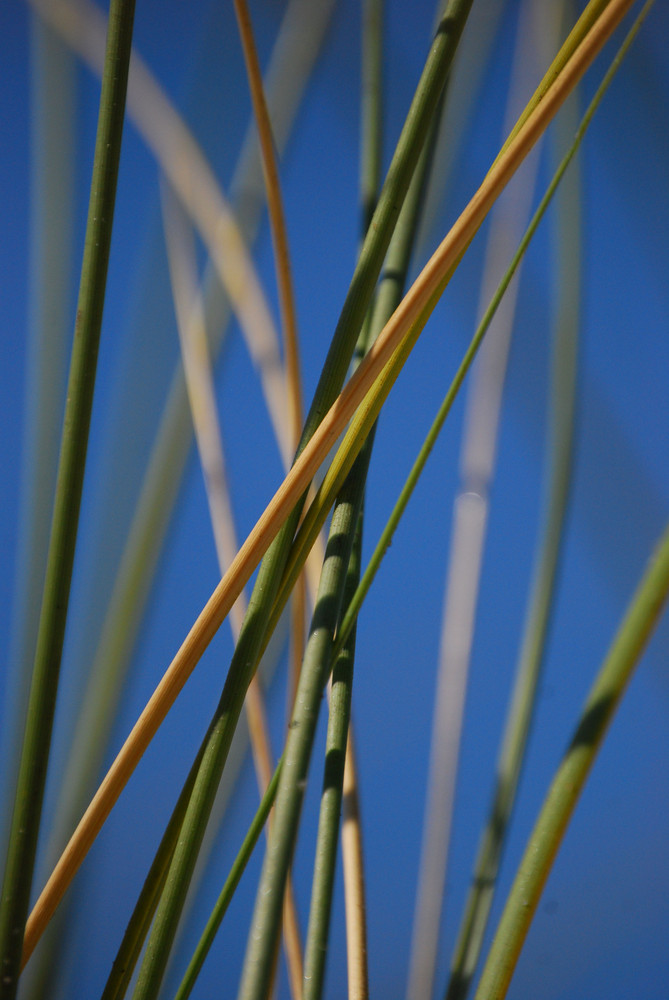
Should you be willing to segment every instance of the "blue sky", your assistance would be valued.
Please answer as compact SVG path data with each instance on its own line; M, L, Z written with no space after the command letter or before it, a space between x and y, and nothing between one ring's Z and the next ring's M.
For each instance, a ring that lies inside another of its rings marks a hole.
M493 916L494 925L529 831L593 679L669 510L669 365L667 260L669 205L667 196L669 76L662 44L669 30L668 10L658 3L595 120L583 147L583 289L576 463L557 600L537 712ZM648 648L601 753L549 880L508 997L665 1000L667 983L669 732L668 630L664 621ZM369 901L370 973L374 996L404 997L419 854L442 602L463 415L461 400L452 413L363 610L359 633L353 710L359 749ZM178 349L167 274L155 163L132 126L124 140L90 447L54 746L54 770L62 763L71 725L67 713L78 700ZM541 498L548 357L553 305L553 219L544 222L524 267L508 370L467 704L437 980L442 990L483 815L525 607ZM352 273L358 238L358 4L340 3L283 159L282 180L292 255L307 402L311 395ZM118 805L75 886L76 985L62 986L72 997L99 994L145 868L219 693L232 644L224 625ZM0 12L4 122L1 286L5 320L0 371L2 540L0 659L9 682L19 554L28 367L30 214L31 19L27 5L10 0ZM229 4L138 0L135 39L138 50L192 127L224 186L228 185L250 111L236 30ZM474 328L486 231L475 242L392 393L380 423L369 479L365 553L369 555ZM109 756L119 745L218 579L202 476L192 451L137 645ZM246 535L280 481L281 468L249 357L233 325L217 369L217 389L238 532ZM476 188L499 147L519 4L511 2L494 38L478 101L455 159L452 181L425 228L421 264ZM433 5L388 2L384 66L387 84L384 166L389 158L427 50ZM99 90L88 69L74 68L76 161L69 314L73 314ZM257 850L196 995L234 997L261 857ZM258 799L247 761L198 903L199 918L185 936L179 969L231 861ZM306 925L324 730L321 726L295 867L298 902ZM326 995L341 996L346 986L341 886L337 887ZM255 2L250 8L265 63L285 4ZM278 753L285 714L285 682L280 671L268 694L274 749ZM265 220L255 249L259 271L276 316L270 238ZM583 95L591 96L613 52L610 46L585 79ZM539 162L539 191L550 178L547 150ZM92 914L103 899L109 907L103 923ZM47 795L47 819L54 800L53 777Z

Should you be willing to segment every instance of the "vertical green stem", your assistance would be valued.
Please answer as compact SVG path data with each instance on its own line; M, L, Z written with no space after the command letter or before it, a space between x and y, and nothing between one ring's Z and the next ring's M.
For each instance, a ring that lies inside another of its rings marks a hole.
M27 913L42 807L75 548L102 317L120 153L134 13L134 0L112 0L83 260L51 534L27 720L0 908L0 950L2 954L0 996L5 1000L15 996L20 966L23 934Z
M308 931L305 948L303 1000L316 1000L321 997L325 972L338 836L342 804L344 772L350 715L355 648L355 630L352 630L333 668L324 770ZM361 506L345 583L342 605L344 609L356 589L360 574L363 511ZM372 447L371 434L360 455Z
M346 481L333 515L319 589L283 758L284 764L277 794L274 825L269 839L256 899L239 994L240 1000L260 1000L269 996L273 969L280 928L285 884L292 857L322 694L330 672L333 637L340 610L355 528L361 506L362 488L368 467L369 451L363 449Z

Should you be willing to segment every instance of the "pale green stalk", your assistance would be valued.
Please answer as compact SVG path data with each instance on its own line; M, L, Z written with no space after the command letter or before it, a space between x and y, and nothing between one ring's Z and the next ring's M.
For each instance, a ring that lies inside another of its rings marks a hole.
M114 0L111 8L79 296L48 557L24 740L0 911L0 996L5 1000L15 996L20 968L23 934L27 914L43 800L64 635L84 473L104 299L123 124L135 0Z
M273 605L302 506L299 502L267 552L260 567L248 611L209 735L208 744L156 919L135 993L136 999L156 997L204 831L249 681L253 675L265 636L267 617ZM303 432L298 454L307 442L340 391L398 214L411 178L435 105L443 88L471 0L450 0L448 14L442 20L423 72L375 211L373 222L364 243Z
M577 801L609 724L635 667L658 621L669 594L669 530L668 526L635 593L589 695L570 744L548 792L518 870L489 953L474 1000L503 1000L542 891Z
M571 477L580 294L580 251L579 174L576 160L564 178L556 199L556 219L559 233L558 250L559 304L553 340L552 387L549 415L550 433L545 508L516 679L496 770L496 781L488 820L482 836L452 962L446 1000L464 1000L478 963L491 907L508 826L514 803L533 713L551 613ZM557 133L567 139L576 132L576 103L569 101L556 122Z

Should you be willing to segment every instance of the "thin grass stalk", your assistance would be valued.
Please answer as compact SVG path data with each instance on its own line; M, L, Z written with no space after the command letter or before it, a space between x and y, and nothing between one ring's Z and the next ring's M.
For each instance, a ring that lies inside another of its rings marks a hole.
M304 994L305 1000L316 1000L322 992L324 978L336 856L336 847L343 791L344 768L350 713L350 696L355 648L354 637L350 636L334 664L332 698L334 694L335 677L339 678L340 692L335 700L331 700L326 752L326 764L317 837L308 935L306 944ZM401 300L431 164L440 116L441 104L440 100L389 248L371 317L356 354L357 364ZM351 557L352 567L346 578L346 598L343 604L345 609L359 582L365 480L365 476L358 478L360 512ZM362 460L368 464L373 446L374 426L361 451L350 475L357 474L358 462ZM284 580L273 614L277 615L285 584ZM359 954L366 954L365 942L353 948ZM351 812L356 816L359 810L354 807ZM354 855L361 854L359 844ZM341 490L348 492L346 482Z
M550 433L549 462L541 533L515 682L496 769L495 787L486 827L483 831L451 966L445 1000L464 1000L476 971L495 890L498 872L526 749L549 628L571 478L573 443L579 312L580 261L579 175L575 161L563 181L556 198L559 260L559 304L553 339L552 384L549 418ZM555 124L563 137L582 134L575 126L576 106L572 98Z
M490 950L474 1000L501 1000L505 996L527 933L549 873L574 809L611 720L634 669L658 621L669 594L669 526L660 541L634 596L589 695L570 744L545 799L518 870Z
M354 454L369 433L368 419L372 424L391 384L407 357L458 262L503 187L626 13L634 0L611 0L610 5L578 48L506 152L501 156L385 327L358 370L335 401L245 541L229 571L212 594L140 716L88 808L36 904L27 925L23 957L26 962L44 928L151 739L246 582L319 467L365 395L369 394L351 442Z
M292 512L271 544L262 563L250 602L246 621L233 657L216 715L217 722L210 731L209 751L204 754L200 777L196 783L182 832L149 943L136 989L137 1000L155 995L162 976L214 796L224 765L245 692L255 669L265 634L267 617L271 610L304 499L291 506ZM341 388L370 298L434 108L434 103L443 88L471 0L451 0L439 28L398 143L374 216L374 221L364 242L305 425L298 454L304 448Z
M380 111L382 106L383 72L383 28L384 0L365 0L362 9L362 55L361 66L360 127L361 147L359 182L361 218L361 234L367 233L376 207L381 178L382 134L382 115Z
M111 8L82 269L50 540L24 741L0 909L0 996L8 998L15 996L19 976L23 931L27 915L54 716L83 481L105 291L123 125L135 0L115 0Z
M416 242L416 259L425 259L431 251L435 233L435 221L443 216L443 209L455 166L461 153L467 125L477 104L483 82L489 69L492 50L498 35L500 20L509 0L486 0L486 4L474 4L469 18L467 31L463 37L449 86L450 96L444 107L432 172L421 223Z
M370 454L364 449L354 466L354 472L347 480L333 515L316 605L313 616L294 709L283 754L284 766L277 793L275 823L268 843L257 893L239 991L240 1000L260 1000L269 996L281 915L281 902L294 848L321 699L331 668L330 653L342 599L355 528L361 507L362 491Z
M347 939L348 1000L367 1000L369 992L367 952L366 903L360 809L355 770L355 749L353 729L349 723L349 728L344 773L342 809L342 850L345 914Z
M274 803L281 773L282 759L280 759L237 856L210 916L175 996L174 1000L186 1000L190 995L241 877L269 815Z
M325 762L317 838L309 921L305 949L303 1000L316 1000L321 997L325 972L338 836L341 814L345 765L349 728L355 649L354 629L333 667L325 755ZM346 607L359 582L361 558L363 515L363 502L360 507L344 586L342 607ZM367 449L371 449L371 440L361 453L363 460Z
M381 180L383 127L382 101L383 89L383 46L384 0L365 0L362 11L360 123L360 166L359 183L361 210L361 234L366 234L376 207ZM349 718L348 736L344 765L345 799L348 822L342 825L342 862L344 873L344 897L349 999L355 995L364 1000L368 992L366 907L359 792L352 723ZM358 542L356 538L351 559L359 561ZM361 335L367 341L368 330L363 327ZM348 603L349 596L345 588L344 602ZM365 322L372 321L369 310Z
M467 391L460 457L460 482L453 503L450 548L444 594L423 829L407 986L407 1000L430 1000L434 986L463 719L481 573L490 505L490 487L494 474L500 414L520 278L520 267L497 311L477 359ZM479 315L483 313L530 218L539 158L539 144L497 203L491 215L481 281ZM512 69L505 114L504 135L512 128L547 60L557 48L560 4L558 0L547 13L542 0L526 0L519 9Z
M274 255L283 337L289 408L289 420L293 449L298 448L303 422L302 396L295 303L292 285L290 258L280 185L270 121L264 94L262 79L250 18L245 0L235 0L235 9L244 55L261 150ZM289 687L289 705L292 705L303 654L306 604L306 579L301 575L294 593L291 608L291 681Z

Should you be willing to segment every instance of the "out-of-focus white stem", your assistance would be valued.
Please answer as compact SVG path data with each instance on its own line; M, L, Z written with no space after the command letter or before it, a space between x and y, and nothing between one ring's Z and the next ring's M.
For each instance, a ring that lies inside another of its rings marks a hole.
M489 506L489 492L494 470L501 401L517 295L520 268L498 309L477 358L467 396L461 455L461 485L455 500L443 616L423 840L409 974L408 1000L430 1000L433 991L466 691ZM529 217L538 161L536 148L498 201L492 214L479 307L481 316L500 281ZM525 0L519 15L519 28L504 131L508 135L556 45L560 4L555 4L550 16L541 0Z

